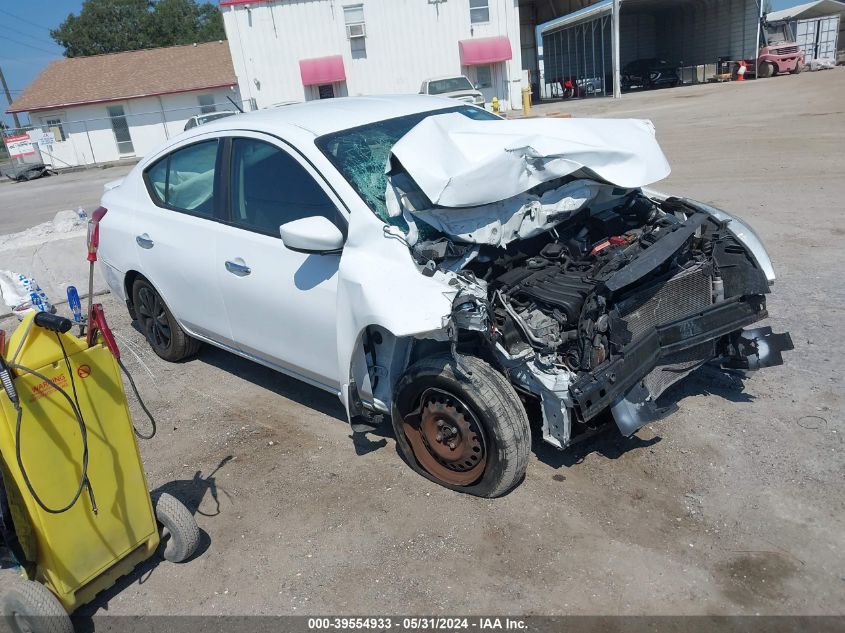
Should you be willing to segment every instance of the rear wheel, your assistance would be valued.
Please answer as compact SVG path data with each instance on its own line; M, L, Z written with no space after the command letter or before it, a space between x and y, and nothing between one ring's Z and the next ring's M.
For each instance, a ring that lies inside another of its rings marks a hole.
M504 376L480 359L473 357L463 357L463 362L472 374L468 376L455 367L453 358L449 355L440 355L421 360L409 368L397 385L392 420L398 444L403 455L415 470L432 481L451 489L482 497L499 497L514 488L524 476L530 449L530 430L526 412L513 388Z
M0 614L10 632L17 633L74 633L70 617L54 594L41 583L20 578L8 579L4 577L0 597Z
M132 296L135 313L141 329L154 352L163 359L171 362L175 362L196 354L201 346L201 342L194 339L184 332L157 291L146 279L139 278L133 283Z

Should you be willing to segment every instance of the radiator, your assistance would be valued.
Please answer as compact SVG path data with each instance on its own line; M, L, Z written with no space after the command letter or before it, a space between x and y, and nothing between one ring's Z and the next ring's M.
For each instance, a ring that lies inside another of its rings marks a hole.
M672 323L702 311L712 304L712 282L710 265L698 264L665 281L654 284L640 290L633 296L618 303L617 308L621 317L635 340L656 326Z

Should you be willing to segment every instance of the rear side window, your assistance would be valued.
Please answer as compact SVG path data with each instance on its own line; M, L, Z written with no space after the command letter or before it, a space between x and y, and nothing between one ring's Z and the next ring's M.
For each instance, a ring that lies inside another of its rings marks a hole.
M214 188L218 143L217 139L194 144L180 149L166 156L155 163L145 172L145 179L149 193L158 205L171 209L209 218L214 217Z
M315 179L288 153L273 145L259 140L244 138L235 138L232 143L231 174L231 191L232 221L236 226L280 238L279 227L288 222L308 217L323 216L337 224L338 209Z

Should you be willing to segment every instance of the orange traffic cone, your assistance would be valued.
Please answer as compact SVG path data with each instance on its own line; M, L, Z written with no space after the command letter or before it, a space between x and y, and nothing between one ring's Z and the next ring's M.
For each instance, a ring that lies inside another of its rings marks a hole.
M739 66L737 70L737 81L744 81L744 77L747 69L746 66L746 62L743 60L739 61Z

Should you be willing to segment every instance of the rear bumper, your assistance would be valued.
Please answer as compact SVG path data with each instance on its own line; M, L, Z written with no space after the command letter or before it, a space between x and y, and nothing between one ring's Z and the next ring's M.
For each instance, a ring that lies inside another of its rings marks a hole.
M707 348L707 343L712 342L708 356L701 358L701 362L714 359L717 340L737 332L767 316L764 297L756 295L722 303L688 318L655 328L627 346L619 357L590 373L583 376L570 387L570 393L577 415L586 422L610 406L621 432L625 435L630 435L645 424L665 416L675 408L658 409L644 379L659 366L671 363L684 350ZM768 327L748 332L745 336L735 336L725 343L735 366L742 367L752 369L781 363L780 352L793 348L788 334L774 335Z

